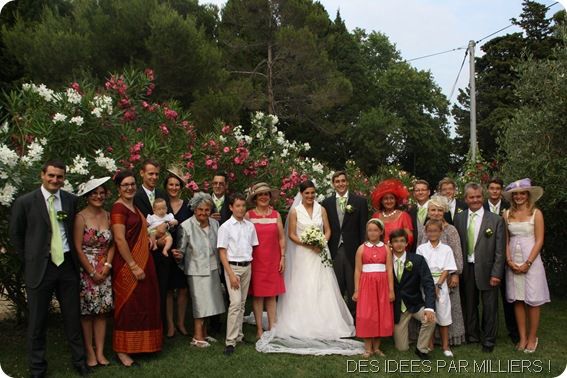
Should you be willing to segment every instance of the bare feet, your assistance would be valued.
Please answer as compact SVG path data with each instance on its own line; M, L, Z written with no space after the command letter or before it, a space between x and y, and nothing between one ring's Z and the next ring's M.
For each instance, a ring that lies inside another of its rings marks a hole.
M122 364L123 365L127 367L131 366L134 362L134 361L128 354L124 353L118 353L116 354L119 360Z
M263 333L263 330L257 330L256 339L258 340L262 337Z
M184 325L182 324L178 324L177 327L177 331L178 329L179 333L185 336L189 335L188 334L188 333Z
M103 366L106 366L110 364L109 360L102 354L101 355L97 355L97 359L96 357L98 364L99 364Z

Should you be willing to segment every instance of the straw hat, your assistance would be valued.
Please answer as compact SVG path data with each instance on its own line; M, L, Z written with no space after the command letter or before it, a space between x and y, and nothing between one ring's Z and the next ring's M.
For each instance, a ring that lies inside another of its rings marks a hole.
M182 169L178 166L171 166L171 167L167 169L167 172L179 179L183 184L184 187L187 183L187 180L185 179L185 175L183 174Z
M502 195L508 202L512 202L512 194L515 192L522 192L526 191L530 193L529 199L531 203L534 203L542 197L544 191L542 187L538 186L532 186L530 178L524 178L513 182L508 185Z
M254 200L257 195L263 193L271 193L271 201L276 200L279 196L279 191L276 189L272 189L266 182L261 182L254 185L248 190L247 201L250 205L255 205Z
M102 185L109 180L110 180L111 177L107 176L108 177L97 178L91 179L85 183L79 185L77 193L77 196L82 196L91 191Z

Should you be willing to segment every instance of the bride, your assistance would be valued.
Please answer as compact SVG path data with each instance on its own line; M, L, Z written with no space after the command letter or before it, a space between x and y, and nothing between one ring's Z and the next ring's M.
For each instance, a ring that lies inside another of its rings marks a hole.
M323 265L320 254L324 253L329 254L328 248L321 250L316 247L308 246L300 241L301 232L311 226L319 227L324 233L327 241L330 237L330 227L325 209L316 202L315 184L308 180L300 184L300 191L289 214L287 223L286 266L285 279L286 293L279 297L277 307L277 322L271 330L264 333L256 345L257 351L268 353L286 353L320 355L331 354L353 355L364 353L364 348L361 342L344 338L355 336L355 329L353 319L340 292L333 268Z

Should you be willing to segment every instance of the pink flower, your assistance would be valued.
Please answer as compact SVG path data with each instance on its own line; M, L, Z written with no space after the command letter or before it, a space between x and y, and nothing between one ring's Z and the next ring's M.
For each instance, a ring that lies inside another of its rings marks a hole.
M149 102L143 101L142 100L141 105L142 107L147 110L150 106L148 103Z
M194 162L192 161L188 161L186 164L187 169L193 169L194 167Z
M229 148L231 147L225 146L223 150L225 154L226 153L230 152L231 149Z
M182 159L191 159L192 157L192 153L190 152L186 152L188 153L184 153L182 157L184 158Z
M151 83L148 85L148 89L146 91L146 96L150 96L153 92L154 88L155 90L155 84L153 83Z
M124 112L123 117L123 122L129 122L134 120L138 117L134 108L131 108Z
M194 191L198 191L199 190L199 186L198 185L195 181L193 181L189 182L186 186L188 188Z
M139 128L136 128L136 132L139 132L137 133L142 132L142 128L141 127L137 127Z
M130 107L131 104L129 99L128 97L124 97L120 99L118 103L119 107L124 108Z
M146 68L144 71L145 74L147 78L151 81L153 81L155 79L154 72L151 68Z
M178 113L175 111L168 108L164 108L164 114L167 119L174 120L178 117Z
M106 148L107 152L112 153L113 151L113 147L111 146L109 146Z
M165 124L161 124L159 127L162 134L166 136L169 135L170 131L169 130Z
M230 181L234 181L236 180L236 176L234 172L229 172L228 175L228 177Z
M205 182L204 180L202 184L203 186L203 191L208 191L209 187L209 183L206 179Z
M224 127L223 125L222 132L224 134L229 134L231 131L231 126L229 125L225 125Z
M79 93L83 94L82 93L80 86L77 82L72 82L74 83L71 83L70 87Z

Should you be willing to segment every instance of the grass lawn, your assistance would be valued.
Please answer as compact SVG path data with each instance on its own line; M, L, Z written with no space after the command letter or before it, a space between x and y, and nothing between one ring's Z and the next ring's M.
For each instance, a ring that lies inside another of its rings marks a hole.
M395 350L391 339L385 340L382 348L388 357L368 362L357 357L331 356L320 357L279 354L261 354L255 351L253 342L255 333L254 327L245 324L246 339L249 343L238 347L233 357L225 357L222 353L224 347L222 341L207 349L198 349L189 346L189 338L178 335L172 339L166 339L163 351L157 355L140 356L136 359L143 365L140 369L120 367L114 360L112 366L95 369L91 377L141 377L224 376L238 377L259 376L296 376L301 377L322 376L326 377L341 376L353 371L383 374L387 372L391 376L407 375L412 372L433 374L437 376L447 376L457 373L463 376L477 376L498 373L502 376L521 375L537 375L545 377L554 377L562 374L567 362L567 300L555 300L543 308L539 335L540 341L537 352L530 355L514 351L513 346L507 337L502 314L500 318L499 336L495 350L492 354L482 353L478 344L467 345L454 348L455 360L446 359L438 349L432 353L431 363L423 363L411 352L400 353ZM0 366L5 373L13 377L28 376L25 340L25 329L16 327L12 321L0 321ZM49 377L76 376L70 362L70 356L63 333L60 315L52 315L48 335ZM110 330L108 330L106 356L112 358Z

